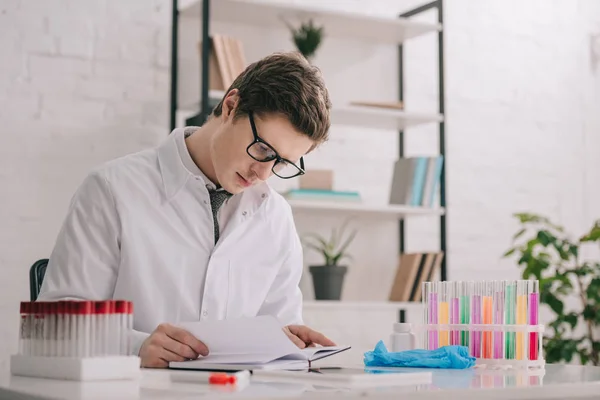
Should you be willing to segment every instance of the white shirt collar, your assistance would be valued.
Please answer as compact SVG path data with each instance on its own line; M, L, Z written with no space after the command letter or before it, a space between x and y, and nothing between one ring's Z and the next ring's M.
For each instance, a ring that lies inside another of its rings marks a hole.
M213 188L217 187L206 176L194 162L185 143L185 131L191 127L185 128L176 128L162 144L158 148L158 157L165 195L169 201L174 197L190 178L200 177L208 187ZM245 192L253 193L253 197L256 201L255 207L259 205L266 197L271 190L267 183L265 182L247 189Z

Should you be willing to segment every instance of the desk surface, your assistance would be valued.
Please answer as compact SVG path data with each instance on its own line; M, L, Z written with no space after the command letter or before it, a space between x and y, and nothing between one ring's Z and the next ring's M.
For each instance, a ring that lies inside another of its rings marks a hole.
M142 399L189 400L201 398L243 398L247 399L296 398L345 398L361 396L376 399L397 399L400 393L403 399L439 399L458 398L462 400L473 399L546 399L596 397L600 391L600 367L547 365L545 369L536 373L476 369L464 370L429 370L433 375L431 384L362 389L335 388L297 382L289 383L273 381L266 382L253 380L247 385L237 389L199 384L171 382L171 375L177 371L143 369L140 381L119 381L83 383L12 376L5 370L0 376L0 398L35 399Z

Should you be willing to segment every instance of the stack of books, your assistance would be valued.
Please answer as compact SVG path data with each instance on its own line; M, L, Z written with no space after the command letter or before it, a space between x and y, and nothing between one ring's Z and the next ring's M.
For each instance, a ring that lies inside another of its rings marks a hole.
M282 194L287 200L310 200L317 201L350 202L361 202L361 197L359 192L351 191L340 191L324 189L313 189L301 188L297 189L292 189Z
M431 281L435 280L436 275L440 268L444 254L443 252L428 252L422 253L405 253L401 255L400 260L390 294L389 301L406 302L412 301L415 302L421 301L422 282Z
M394 168L390 198L390 204L394 204L429 207L433 206L436 194L439 187L443 163L443 156L435 156L429 157L421 156L417 157L402 158L396 161Z
M247 61L244 52L242 43L239 39L232 37L215 33L211 37L211 52L209 56L209 85L211 90L227 90L236 78L243 72L247 65Z

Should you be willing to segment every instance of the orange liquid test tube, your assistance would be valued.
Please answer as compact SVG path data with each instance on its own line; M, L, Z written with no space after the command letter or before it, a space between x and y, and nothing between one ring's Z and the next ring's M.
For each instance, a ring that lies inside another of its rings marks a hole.
M483 324L493 324L493 282L485 282L484 287L484 293L482 298L483 316ZM492 357L492 330L487 330L483 332L482 354L482 358L491 359Z
M438 310L439 314L439 324L449 324L449 303L448 288L449 286L447 282L438 282L439 286L438 292L440 297L439 308ZM449 330L445 329L440 329L439 336L439 347L447 346L450 344L449 337Z

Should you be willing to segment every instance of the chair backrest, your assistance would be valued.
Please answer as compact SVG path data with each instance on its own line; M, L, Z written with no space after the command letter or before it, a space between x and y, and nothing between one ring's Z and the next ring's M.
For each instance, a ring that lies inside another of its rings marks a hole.
M31 301L35 301L38 297L49 260L50 259L40 259L34 263L31 267L29 272L30 288L30 297Z

